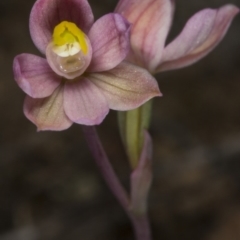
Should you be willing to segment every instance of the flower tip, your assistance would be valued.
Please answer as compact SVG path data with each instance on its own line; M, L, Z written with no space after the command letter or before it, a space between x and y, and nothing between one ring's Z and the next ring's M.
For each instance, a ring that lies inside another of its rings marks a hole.
M232 4L228 4L223 6L219 9L221 10L227 14L228 14L228 15L231 19L231 20L240 12L240 8L239 8L236 6Z
M162 97L163 95L159 88L158 84L157 83L156 81L156 86L152 93L152 97Z
M156 97L162 97L164 95L160 92L161 91L157 92Z
M152 92L152 93L146 101L146 102L150 100L155 97L161 97L164 95L160 92L159 88L158 90Z
M42 129L41 127L37 127L36 131L39 133L40 132L45 130L47 129Z
M159 88L158 83L155 78L154 80L153 78L153 83L154 85L152 90L152 94L151 98L156 97L162 97L163 95Z
M21 73L20 69L19 58L18 60L19 56L20 55L18 55L14 57L13 64L13 72L15 81L18 83L18 80Z
M127 32L129 31L132 24L128 21L125 17L118 13L114 13L113 15L116 25L116 26L121 33L121 31L123 32Z
M229 4L224 6L227 7L232 10L233 14L235 15L239 13L240 12L240 8L239 8L236 6L232 4Z
M32 95L32 91L31 87L29 83L24 76L23 71L25 70L21 68L21 63L24 64L24 54L20 54L15 57L13 61L13 71L14 79L20 88L26 93L30 95Z

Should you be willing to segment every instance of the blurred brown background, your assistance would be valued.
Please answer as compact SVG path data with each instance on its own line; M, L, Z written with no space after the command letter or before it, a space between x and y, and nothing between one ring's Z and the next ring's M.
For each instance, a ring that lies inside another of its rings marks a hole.
M152 124L150 131L154 141L154 181L149 200L150 216L154 240L240 240L240 16L237 16L225 38L217 48L203 60L193 66L180 70L158 74L159 85L165 97L155 99ZM23 116L22 109L24 94L15 83L12 72L12 62L15 55L24 52L39 54L33 44L29 35L28 24L29 12L35 0L0 0L0 69L1 73L0 90L0 240L73 240L77 239L92 240L100 239L109 240L133 240L133 233L128 219L104 183L96 168L85 142L79 125L75 125L63 132L36 132L36 127ZM112 163L124 184L128 186L129 169L118 134L116 122L116 113L112 111L102 125L98 129ZM227 3L227 0L205 0L197 1L177 0L175 19L170 39L179 33L187 19L196 12L207 7L215 8ZM96 18L113 10L118 0L90 0ZM230 2L240 6L240 0L233 0Z

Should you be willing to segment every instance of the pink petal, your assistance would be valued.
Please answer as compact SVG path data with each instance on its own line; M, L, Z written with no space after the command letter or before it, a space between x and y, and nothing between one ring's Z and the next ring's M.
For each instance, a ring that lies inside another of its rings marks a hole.
M119 3L115 11L122 14L129 22L133 24L131 30L131 45L132 51L129 56L128 60L140 66L147 68L150 72L154 70L158 65L162 56L162 53L167 35L171 24L173 11L174 7L173 5L173 1L169 0L123 0L119 2Z
M30 17L30 33L33 41L37 48L44 54L46 48L48 44L51 40L54 27L58 24L63 21L67 21L75 23L82 30L87 34L93 22L93 14L90 6L87 0L37 0L34 5L31 12Z
M108 105L106 99L100 90L90 81L86 78L80 78L74 82L65 84L64 93L64 108L67 115L73 122L86 125L96 125L101 123L109 111Z
M17 83L22 90L27 94L33 98L42 98L50 96L53 92L59 85L61 82L61 77L55 74L47 63L46 59L30 54L22 54L15 57L13 65L14 76Z
M138 107L150 99L156 96L161 96L156 80L152 76L148 71L135 65L125 62L123 62L115 68L111 70L105 72L99 73L93 73L89 74L88 78L102 90L108 102L109 108L116 110L130 110Z
M92 44L93 52L92 61L88 71L94 72L105 71L113 68L123 61L127 55L129 51L129 30L130 24L119 14L107 14L95 22L90 31L88 36Z
M72 123L66 115L63 108L63 89L65 89L61 86L61 87L57 88L54 92L50 97L38 99L34 99L28 96L26 98L24 104L24 112L25 116L37 126L38 130L38 131L43 130L53 130L57 131L64 130L68 128L72 125Z
M162 71L180 68L190 65L197 61L209 53L222 39L226 33L234 17L239 11L239 9L233 5L226 5L218 9L206 9L201 11L197 13L191 18L189 20L183 30L178 37L165 48L163 55L162 61L163 63L159 65L158 71Z

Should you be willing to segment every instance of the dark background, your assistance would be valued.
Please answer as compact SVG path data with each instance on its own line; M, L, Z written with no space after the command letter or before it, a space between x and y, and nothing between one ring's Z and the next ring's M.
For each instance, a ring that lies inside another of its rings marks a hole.
M184 69L158 74L159 86L165 97L155 99L152 123L150 131L154 141L154 180L149 199L151 224L155 240L240 240L240 16L237 16L221 44L203 60L192 66ZM98 172L84 140L80 126L75 124L70 129L60 132L36 132L36 127L24 117L22 110L24 95L13 79L12 66L13 57L23 52L39 54L33 44L29 35L28 24L29 12L35 0L0 0L0 121L0 240L71 240L75 239L94 240L98 239L111 240L132 240L133 235L130 223L125 214L109 191ZM128 186L129 167L119 138L116 121L116 112L112 111L98 129L112 163L124 184ZM174 25L170 35L170 39L179 33L187 19L196 12L207 7L219 7L227 2L227 0L201 0L197 1L177 0ZM96 18L113 10L118 0L90 0ZM232 0L236 5L240 6L240 0Z

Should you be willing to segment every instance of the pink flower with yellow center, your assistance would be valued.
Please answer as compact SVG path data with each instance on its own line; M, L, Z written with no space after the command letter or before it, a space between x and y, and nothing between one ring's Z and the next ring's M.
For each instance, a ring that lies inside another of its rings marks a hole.
M30 32L33 42L42 54L46 55L46 59L32 54L21 54L15 57L13 67L16 82L27 95L24 104L24 115L37 126L38 130L63 130L71 126L73 122L88 125L100 124L111 109L124 111L136 108L153 97L161 95L155 79L145 70L132 64L123 61L129 52L129 23L119 14L115 13L107 14L93 23L93 14L87 0L37 0L32 9L30 17Z
M239 10L236 6L229 4L217 9L205 9L197 13L190 18L182 31L173 41L166 45L166 39L172 23L174 10L175 0L120 0L116 8L115 12L122 14L132 25L131 30L131 35L130 39L131 45L131 50L127 58L131 62L148 69L152 74L162 71L171 70L181 68L192 64L199 60L209 53L221 40L224 36L233 19Z

